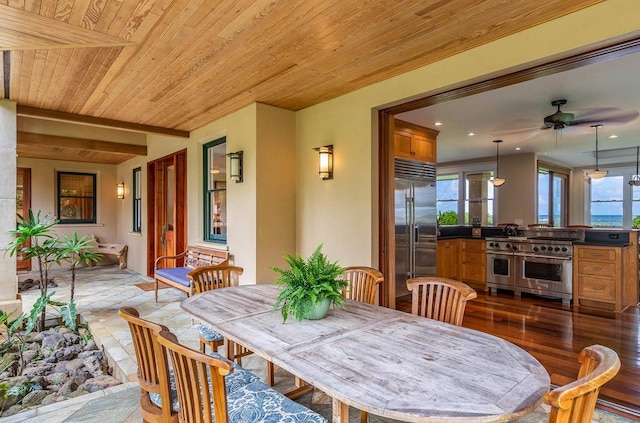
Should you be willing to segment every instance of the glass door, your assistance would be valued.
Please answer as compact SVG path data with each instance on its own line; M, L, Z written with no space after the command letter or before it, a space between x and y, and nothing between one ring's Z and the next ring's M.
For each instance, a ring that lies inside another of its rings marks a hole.
M17 167L16 190L16 214L27 217L31 206L31 168L23 168ZM17 271L31 271L31 259L25 259L24 254L18 253L16 257L17 259Z

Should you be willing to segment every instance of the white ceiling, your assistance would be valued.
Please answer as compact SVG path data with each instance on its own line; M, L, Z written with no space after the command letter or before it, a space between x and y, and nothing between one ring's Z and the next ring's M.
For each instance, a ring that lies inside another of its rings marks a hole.
M636 53L609 61L594 64L471 96L396 115L397 118L423 126L440 130L437 147L439 164L474 159L495 157L494 138L505 141L500 145L500 155L517 154L525 152L537 152L541 158L571 167L594 167L595 131L591 123L566 127L561 131L550 129L542 130L544 117L555 113L556 109L550 102L559 99L567 99L567 104L561 107L561 111L575 113L575 120L595 118L604 125L598 130L600 168L608 164L631 163L635 165L636 157L636 146L640 145L640 117L623 124L608 122L608 119L622 115L637 115L640 108L640 54ZM442 126L433 126L436 121L444 122ZM619 135L616 139L607 138L612 134ZM472 131L476 136L467 136Z

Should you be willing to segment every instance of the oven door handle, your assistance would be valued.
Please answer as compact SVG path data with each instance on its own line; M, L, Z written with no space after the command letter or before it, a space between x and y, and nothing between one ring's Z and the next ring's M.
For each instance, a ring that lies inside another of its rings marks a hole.
M534 254L522 253L515 253L516 256L525 258L539 258L543 259L560 260L572 260L572 257L554 256L538 255Z

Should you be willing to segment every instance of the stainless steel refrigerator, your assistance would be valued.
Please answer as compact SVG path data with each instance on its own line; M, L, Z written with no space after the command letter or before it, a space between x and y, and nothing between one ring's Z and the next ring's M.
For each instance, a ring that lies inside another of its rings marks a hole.
M415 277L436 275L436 238L437 234L436 215L436 164L396 158L395 163L395 274L396 298L410 294L405 285L408 279Z

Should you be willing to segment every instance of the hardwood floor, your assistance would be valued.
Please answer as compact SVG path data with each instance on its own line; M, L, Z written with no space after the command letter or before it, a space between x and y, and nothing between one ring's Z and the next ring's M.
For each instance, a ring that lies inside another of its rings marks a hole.
M628 408L635 412L637 416L626 415L633 418L640 416L640 374L639 323L640 313L638 307L629 308L624 313L582 312L574 311L572 307L562 305L559 301L523 294L522 299L515 299L512 293L506 291L493 297L479 291L478 298L469 302L466 309L463 326L498 336L520 346L538 359L549 372L552 384L563 385L576 379L578 369L577 356L585 346L596 344L608 346L617 352L622 364L618 375L601 389L600 399ZM404 297L398 303L398 309L410 312L410 297Z

